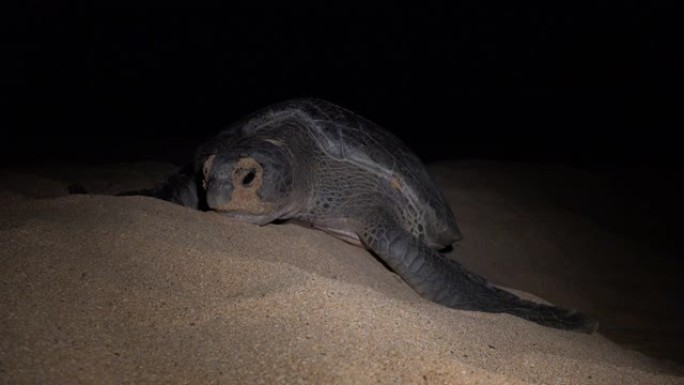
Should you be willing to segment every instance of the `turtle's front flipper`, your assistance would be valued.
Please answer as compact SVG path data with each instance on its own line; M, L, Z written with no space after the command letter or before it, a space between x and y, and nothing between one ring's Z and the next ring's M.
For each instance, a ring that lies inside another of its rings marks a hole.
M426 246L400 227L389 215L379 214L372 217L372 222L365 225L359 232L360 239L378 255L418 293L424 297L445 306L457 309L507 313L550 327L591 333L597 329L598 322L576 311L536 303L522 299L510 293L495 287L483 278L468 271L459 263L448 259L436 251Z
M179 172L170 176L164 184L151 189L124 192L116 195L123 196L147 196L154 197L184 206L202 210L206 210L206 203L203 196L198 192L199 186L198 175L194 173L190 165L185 167Z

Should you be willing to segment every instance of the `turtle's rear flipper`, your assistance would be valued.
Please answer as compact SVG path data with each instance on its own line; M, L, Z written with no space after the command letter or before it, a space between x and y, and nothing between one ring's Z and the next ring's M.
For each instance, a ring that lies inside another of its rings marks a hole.
M401 228L389 215L379 214L372 217L372 221L359 231L362 241L378 255L417 292L424 297L445 306L457 309L508 313L549 327L592 333L598 328L598 322L576 311L527 301L494 286L481 277L469 272L460 264L447 258L423 244Z

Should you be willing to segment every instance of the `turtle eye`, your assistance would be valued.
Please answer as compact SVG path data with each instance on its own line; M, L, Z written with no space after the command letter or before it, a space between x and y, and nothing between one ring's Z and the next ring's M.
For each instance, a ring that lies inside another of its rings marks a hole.
M252 169L243 177L242 182L243 186L249 186L254 179L256 175L256 170Z

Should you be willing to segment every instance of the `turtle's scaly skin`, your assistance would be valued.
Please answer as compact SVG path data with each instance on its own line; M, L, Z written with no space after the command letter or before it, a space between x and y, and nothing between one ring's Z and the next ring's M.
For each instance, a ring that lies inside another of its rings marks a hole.
M392 134L360 116L326 101L314 99L297 99L270 106L233 125L198 148L194 175L176 177L173 190L165 186L163 198L188 206L205 207L234 218L263 225L276 220L296 218L349 241L363 245L379 256L420 295L445 306L460 309L508 313L551 327L589 332L596 330L598 323L578 312L526 301L493 286L484 279L466 270L458 263L448 259L435 250L446 246L461 238L455 219L444 198L418 158Z

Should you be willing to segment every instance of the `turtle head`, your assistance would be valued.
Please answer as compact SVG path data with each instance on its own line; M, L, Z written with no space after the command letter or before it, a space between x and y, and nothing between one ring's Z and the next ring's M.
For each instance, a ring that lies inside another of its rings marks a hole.
M265 224L277 219L290 217L296 209L296 200L293 196L294 186L292 156L283 143L272 139L261 139L251 138L235 145L225 151L206 156L203 161L203 185L206 191L206 202L210 209L244 221L260 224Z

